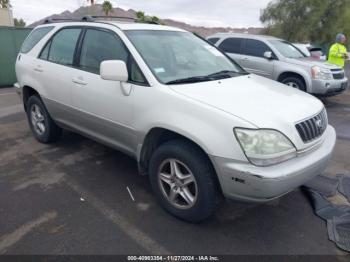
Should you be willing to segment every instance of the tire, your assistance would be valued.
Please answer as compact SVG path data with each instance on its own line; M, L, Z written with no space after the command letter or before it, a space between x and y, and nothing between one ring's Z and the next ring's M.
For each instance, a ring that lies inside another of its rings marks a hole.
M30 127L32 132L34 136L38 141L42 143L47 144L55 142L60 139L62 132L62 128L58 127L50 116L45 106L42 101L38 96L34 95L29 98L27 102L27 115Z
M303 80L299 77L287 77L285 78L280 82L284 84L300 90L306 92L306 86Z
M160 146L151 157L149 168L149 177L152 189L155 195L163 208L170 213L180 219L193 223L199 223L209 218L214 212L222 197L219 190L219 186L215 178L216 174L207 156L198 148L189 142L182 140L175 140L166 143ZM171 171L171 166L175 164L179 173L185 174L182 181L175 175L175 181L171 182L171 176L175 174ZM178 191L173 202L170 201L171 195L172 187ZM191 199L188 193L189 191L195 200L190 205ZM188 182L194 180L186 186L180 182ZM160 176L161 170L164 175ZM192 175L191 180L189 177ZM167 181L166 183L162 179Z

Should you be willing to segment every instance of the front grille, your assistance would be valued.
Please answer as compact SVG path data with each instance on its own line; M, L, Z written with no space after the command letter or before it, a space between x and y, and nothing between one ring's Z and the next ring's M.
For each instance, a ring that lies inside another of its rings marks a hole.
M325 109L323 109L322 112L315 116L309 119L303 121L295 125L298 132L304 143L308 143L320 137L325 131L328 125L328 121L327 114Z
M341 80L345 78L345 73L343 72L341 73L339 73L333 74L333 78L336 80Z
M334 79L337 80L341 80L345 78L345 74L344 70L340 69L331 69L332 74Z

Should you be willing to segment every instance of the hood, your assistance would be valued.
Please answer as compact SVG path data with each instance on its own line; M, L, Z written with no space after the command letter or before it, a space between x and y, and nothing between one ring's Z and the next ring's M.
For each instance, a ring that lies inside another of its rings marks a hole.
M183 85L170 86L172 90L185 96L201 102L226 112L249 122L259 128L266 128L279 130L289 136L296 136L295 123L310 117L320 112L324 105L316 98L308 94L271 80L255 75L247 75L223 80Z
M313 67L311 66L317 66L331 70L332 69L340 69L339 67L326 61L324 61L310 57L305 57L303 58L296 59L290 58L286 58L286 62L297 65Z

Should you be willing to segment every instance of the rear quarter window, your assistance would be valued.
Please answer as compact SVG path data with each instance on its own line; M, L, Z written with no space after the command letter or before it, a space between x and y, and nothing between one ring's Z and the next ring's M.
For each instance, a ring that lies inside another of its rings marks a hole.
M44 37L55 27L51 26L49 27L43 27L35 29L34 29L26 39L22 45L20 52L23 53L27 53L32 50L33 47Z

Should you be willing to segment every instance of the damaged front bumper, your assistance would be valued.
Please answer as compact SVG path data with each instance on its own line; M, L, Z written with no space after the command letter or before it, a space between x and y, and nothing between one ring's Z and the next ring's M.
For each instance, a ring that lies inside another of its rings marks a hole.
M279 197L306 183L314 177L321 174L326 168L333 151L336 141L336 133L333 127L329 126L323 136L323 140L318 147L311 152L305 153L301 153L295 158L280 164L268 167L258 167L248 163L243 163L228 159L217 157L211 157L212 161L217 172L223 193L227 198L252 202L266 202Z

